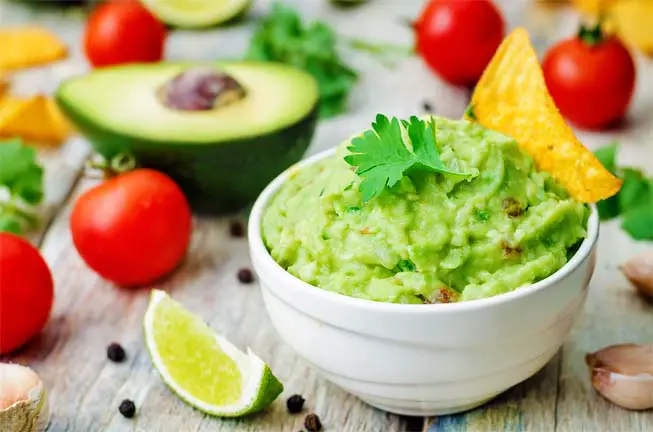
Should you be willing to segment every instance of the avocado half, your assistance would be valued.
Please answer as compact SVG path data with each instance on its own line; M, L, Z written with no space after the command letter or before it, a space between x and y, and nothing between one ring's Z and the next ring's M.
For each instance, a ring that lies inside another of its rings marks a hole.
M94 149L107 159L122 153L132 154L140 166L156 169L169 175L181 186L194 210L200 213L223 213L241 209L251 202L272 179L303 156L312 138L317 118L319 94L315 80L305 72L282 64L258 62L220 62L216 63L167 63L120 66L96 70L87 75L70 79L62 83L56 93L56 101L66 115L89 141ZM204 111L185 111L169 108L161 100L160 89L180 73L196 67L213 68L234 78L246 90L243 98L224 106Z

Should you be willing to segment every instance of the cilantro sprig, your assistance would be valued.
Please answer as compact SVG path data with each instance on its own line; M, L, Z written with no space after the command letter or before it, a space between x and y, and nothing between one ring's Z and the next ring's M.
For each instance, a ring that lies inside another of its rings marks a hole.
M380 113L372 125L372 129L367 131L361 136L352 139L351 144L348 149L351 153L344 158L349 165L356 167L356 174L364 178L359 187L364 203L379 195L386 187L390 188L397 184L403 177L413 171L426 171L469 178L473 175L469 173L464 173L449 169L441 160L436 140L435 118L425 121L413 116L408 121L395 118L389 119Z
M622 227L631 237L637 240L653 240L653 178L649 178L641 170L630 167L619 167L616 163L618 147L616 142L594 151L596 156L608 171L622 179L622 186L617 195L597 203L600 219L605 220L613 219L623 215Z
M2 198L0 202L0 231L4 231L21 234L26 226L35 226L38 222L38 217L31 211L31 207L38 205L43 199L43 169L36 161L36 152L33 148L25 147L19 139L0 142L0 189Z
M252 37L246 58L251 60L276 61L289 64L304 70L312 75L317 81L320 94L320 116L325 118L337 115L345 111L349 94L358 79L358 73L343 62L336 49L337 36L333 28L320 20L305 26L296 10L275 2L269 15L262 19Z

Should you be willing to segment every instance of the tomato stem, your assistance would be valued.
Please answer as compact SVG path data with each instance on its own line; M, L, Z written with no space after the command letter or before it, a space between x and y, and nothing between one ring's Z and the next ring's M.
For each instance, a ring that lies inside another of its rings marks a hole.
M582 41L590 46L594 46L600 44L604 39L604 35L602 29L602 20L599 20L597 23L591 26L582 24L580 27L578 34L578 38Z
M87 161L86 165L88 169L101 171L103 178L108 179L134 169L138 166L135 158L133 155L126 153L120 153L107 161L106 159L99 161Z

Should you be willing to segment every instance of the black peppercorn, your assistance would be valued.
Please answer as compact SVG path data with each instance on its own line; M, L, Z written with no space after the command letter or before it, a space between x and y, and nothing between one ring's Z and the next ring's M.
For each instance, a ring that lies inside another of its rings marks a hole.
M295 394L288 398L286 403L287 405L288 412L292 414L298 413L302 411L305 400L301 395L300 395Z
M423 101L422 106L422 107L424 111L429 113L433 112L433 109L431 104L427 101Z
M318 432L322 430L322 425L319 418L315 413L312 413L307 415L305 419L304 426L309 432Z
M230 234L232 237L239 238L244 236L244 228L242 224L238 221L235 221L230 223Z
M248 284L253 282L254 280L254 276L251 270L246 268L243 268L239 270L237 274L238 280L242 283Z
M117 343L111 343L107 348L107 355L108 359L112 361L117 363L121 362L125 360L126 355L125 351L121 345Z
M136 409L134 402L128 399L124 399L121 403L119 407L119 411L123 416L127 418L131 418L135 415Z

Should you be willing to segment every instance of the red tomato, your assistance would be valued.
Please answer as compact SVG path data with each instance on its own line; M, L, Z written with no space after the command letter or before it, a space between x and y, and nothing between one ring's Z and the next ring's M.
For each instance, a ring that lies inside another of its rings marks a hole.
M5 354L16 350L42 331L49 317L52 308L54 292L52 275L46 263L35 247L22 238L10 233L0 233L0 354Z
M187 201L180 188L167 176L151 169L138 169L110 179L83 194L75 204L70 221L72 236L75 247L87 265L104 278L122 286L141 286L154 282L174 270L183 258L189 243L191 231L191 212Z
M416 24L417 50L430 68L450 83L461 85L472 85L477 82L504 37L504 21L498 9L488 0L431 0L423 11Z
M166 34L165 26L160 22L145 8L135 1L119 1L101 5L94 10L87 23L84 39L84 46L86 55L91 64L97 67L117 64L139 62L156 62L162 59Z
M615 37L588 42L578 37L559 42L549 50L543 61L543 70L548 89L561 113L573 123L581 127L593 129L607 126L624 116L631 100L635 84L636 73L633 58L625 46Z

